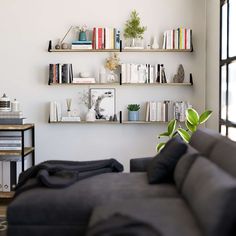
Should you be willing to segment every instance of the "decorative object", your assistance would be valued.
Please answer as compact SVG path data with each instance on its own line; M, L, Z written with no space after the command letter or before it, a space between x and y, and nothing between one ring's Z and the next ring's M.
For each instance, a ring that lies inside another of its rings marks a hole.
M176 129L177 122L175 119L171 120L168 124L167 131L163 133L162 133L157 137L159 138L163 137L167 137L169 140L177 134L179 134L186 143L188 143L189 142L192 135L197 129L199 125L205 123L210 117L212 113L212 111L208 110L199 115L197 111L192 108L190 108L186 110L186 119L185 124L186 128L184 130L180 125L180 127ZM158 152L162 150L164 147L166 143L165 142L161 142L156 147Z
M153 41L151 47L153 49L158 49L159 47L158 41L156 36L155 38L154 36Z
M61 48L64 49L69 49L69 45L66 43L62 43Z
M71 111L72 99L68 98L66 100L67 110L67 114L69 118L71 115Z
M182 64L180 64L178 68L177 74L174 75L173 82L176 83L182 83L184 82L185 74L184 69Z
M80 72L80 74L79 74L81 78L87 78L91 77L91 74L88 72Z
M92 106L89 110L86 115L86 121L90 122L94 122L96 119L96 113L94 109L94 106Z
M87 34L86 36L87 26L85 25L81 26L83 27L79 27L79 41L87 41Z
M11 104L11 110L14 112L19 112L20 110L20 105L19 100L18 102L15 98L14 100Z
M131 121L138 121L139 119L139 115L140 105L138 104L129 104L127 108L128 110L128 120Z
M70 31L75 27L71 26L70 27L66 33L61 41L59 39L59 43L57 45L56 43L55 49L60 49L60 48L64 49L68 49L69 47L70 46L66 43L63 43L65 39L70 32Z
M107 82L106 73L106 69L103 67L101 67L99 71L99 82L102 83L106 83Z
M95 89L90 89L90 104L94 106L94 109L96 113L96 119L101 120L109 120L109 117L114 115L115 113L115 89L99 88L93 88Z
M113 122L117 122L118 121L117 116L115 113L113 117Z
M143 39L143 35L147 28L140 25L140 19L139 15L136 10L132 11L131 13L129 21L128 19L125 25L124 34L125 39L131 39L131 44L128 46L135 47L137 46L135 42L136 39Z
M11 104L10 99L5 95L7 94L3 94L3 95L0 99L0 111L11 111Z
M56 44L55 47L55 49L60 49L61 48L60 44Z
M119 67L120 63L120 60L117 53L112 53L110 57L106 59L105 68L108 69L107 80L109 82L117 82L118 80L118 76L116 72L116 71Z

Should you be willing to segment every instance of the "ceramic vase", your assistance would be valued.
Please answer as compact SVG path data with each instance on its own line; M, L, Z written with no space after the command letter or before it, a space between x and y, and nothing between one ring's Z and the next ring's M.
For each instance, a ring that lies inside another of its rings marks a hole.
M86 115L86 121L90 122L94 122L96 119L96 113L94 109L95 108L90 108Z
M139 121L139 111L128 111L128 120L131 121Z

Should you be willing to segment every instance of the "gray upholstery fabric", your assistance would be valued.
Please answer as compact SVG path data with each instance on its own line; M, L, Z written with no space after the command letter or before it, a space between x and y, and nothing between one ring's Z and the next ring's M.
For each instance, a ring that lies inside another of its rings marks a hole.
M175 186L170 184L165 184L153 186L148 185L146 173L108 173L82 180L64 189L56 189L38 188L30 190L16 197L16 198L8 208L8 220L10 225L46 225L84 225L86 226L93 208L99 205L119 200L148 198L165 197L180 197Z
M190 142L189 144L196 149L200 153L204 156L208 157L213 148L218 140L219 139L221 138L221 135L211 130L207 129L203 129L199 128L191 137Z
M178 162L175 169L174 174L174 178L177 189L181 192L182 186L187 175L189 170L199 154L198 151L189 145L188 144L188 148L186 152L181 158Z
M102 220L108 219L111 216L116 213L123 214L144 222L150 224L160 232L162 236L198 236L202 235L200 231L199 227L185 202L181 199L170 198L168 199L143 199L127 201L118 202L97 207L94 211L91 218L90 227Z
M215 163L220 167L233 176L236 177L236 142L234 142L225 137L222 137L217 143L213 149L209 157L210 160Z
M183 186L182 192L192 210L200 224L206 236L229 236L233 235L232 231L234 226L236 222L236 180L209 160L203 157L198 157L192 166L188 174Z
M147 170L147 168L150 162L153 158L154 157L144 157L146 158L141 158L131 159L130 162L130 172L146 172Z

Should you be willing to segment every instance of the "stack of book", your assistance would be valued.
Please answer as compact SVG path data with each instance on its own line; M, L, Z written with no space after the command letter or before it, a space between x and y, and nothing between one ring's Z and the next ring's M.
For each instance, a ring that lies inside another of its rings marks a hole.
M60 83L58 84L67 83L72 83L73 79L73 73L72 64L50 64L49 67L49 84L51 84L56 83L54 84Z
M177 28L179 29L168 30L164 32L163 47L163 49L184 49L191 50L192 48L192 31L191 29L183 28Z
M88 41L88 40L86 41L73 41L72 44L71 49L83 50L87 50L92 49L92 41Z
M0 111L0 124L23 124L23 113L20 111L15 112L11 111Z
M157 64L153 65L149 64L121 64L122 83L167 83L165 72L165 69L163 64Z
M21 150L22 146L22 140L21 136L1 136L0 139L0 151L6 151L17 150Z
M190 107L189 103L183 101L177 102L169 101L165 100L167 101L153 101L147 102L146 109L146 121L156 122L154 121L163 122L167 122L173 119L175 119L181 122L185 122L185 111Z
M116 28L95 28L97 27L93 28L93 49L120 49L120 30Z
M7 192L14 191L17 183L18 183L18 179L21 172L21 161L0 161L0 192ZM29 160L25 159L25 166L28 166L28 161Z

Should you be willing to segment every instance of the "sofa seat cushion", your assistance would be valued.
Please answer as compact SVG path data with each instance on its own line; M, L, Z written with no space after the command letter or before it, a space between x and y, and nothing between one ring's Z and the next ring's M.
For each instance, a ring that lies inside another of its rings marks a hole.
M36 188L25 192L17 196L10 205L8 209L8 218L9 224L25 224L48 225L52 224L65 225L69 224L74 225L87 224L93 208L99 205L111 202L116 200L149 198L168 197L180 197L175 186L170 184L164 184L152 186L148 184L147 180L146 173L106 173L86 179L80 181L66 188L60 189Z
M202 229L207 236L219 236L234 235L234 231L236 228L236 179L213 163L209 160L203 157L199 156L195 161L192 166L189 172L185 181L182 189L182 193L196 217Z
M98 223L107 219L117 213L123 215L133 218L148 224L158 231L163 236L198 236L202 235L199 227L187 205L183 199L172 198L166 199L162 198L158 199L156 199L128 200L126 201L116 202L97 207L93 212L90 222L89 226L91 227Z

